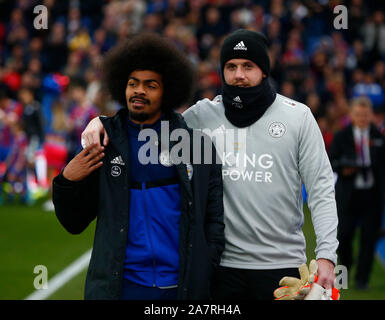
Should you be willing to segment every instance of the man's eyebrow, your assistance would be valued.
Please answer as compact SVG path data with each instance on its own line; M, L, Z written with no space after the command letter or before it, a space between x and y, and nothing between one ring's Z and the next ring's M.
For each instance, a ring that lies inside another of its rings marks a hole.
M160 85L159 81L155 79L146 79L141 81L148 83L149 82L155 82ZM137 79L139 78L132 77L128 77L128 80L132 80L140 82L141 80Z

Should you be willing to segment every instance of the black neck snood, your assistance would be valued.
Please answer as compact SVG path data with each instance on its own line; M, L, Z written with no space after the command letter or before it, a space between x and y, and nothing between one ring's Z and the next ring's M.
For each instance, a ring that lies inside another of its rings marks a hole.
M266 77L259 85L252 87L240 87L228 85L223 80L222 94L226 117L235 127L246 127L257 121L274 101L276 97L276 92Z

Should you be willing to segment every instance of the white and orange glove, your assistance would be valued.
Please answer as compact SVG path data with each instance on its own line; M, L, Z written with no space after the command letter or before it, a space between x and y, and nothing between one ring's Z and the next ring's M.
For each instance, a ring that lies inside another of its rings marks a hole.
M285 277L281 279L279 283L280 287L275 290L274 293L275 300L339 300L340 295L339 290L335 288L327 290L321 286L317 284L317 274L318 266L316 261L313 259L310 263L308 268L306 264L302 264L299 268L300 279L292 277Z

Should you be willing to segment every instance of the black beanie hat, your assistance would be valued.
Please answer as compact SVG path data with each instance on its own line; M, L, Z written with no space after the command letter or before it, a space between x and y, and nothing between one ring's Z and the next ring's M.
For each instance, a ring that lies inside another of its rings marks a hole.
M228 36L223 43L220 54L220 60L222 75L224 66L227 61L233 59L247 59L252 61L258 65L266 76L268 76L270 71L270 62L268 54L268 43L266 37L262 33L243 29L239 29Z

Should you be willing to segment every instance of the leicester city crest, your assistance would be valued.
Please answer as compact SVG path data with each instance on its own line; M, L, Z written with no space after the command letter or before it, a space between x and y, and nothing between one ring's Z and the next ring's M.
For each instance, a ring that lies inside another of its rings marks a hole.
M271 136L275 138L279 138L283 136L286 130L285 125L280 122L274 122L270 124L268 131L270 135Z

